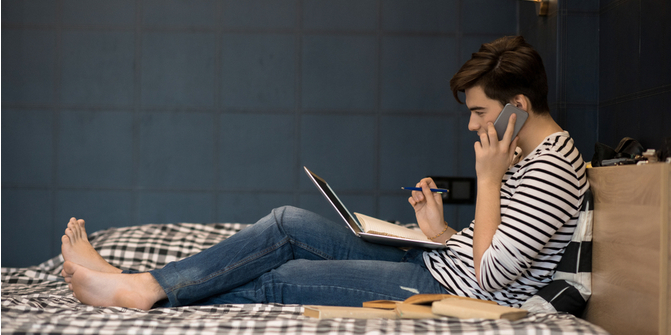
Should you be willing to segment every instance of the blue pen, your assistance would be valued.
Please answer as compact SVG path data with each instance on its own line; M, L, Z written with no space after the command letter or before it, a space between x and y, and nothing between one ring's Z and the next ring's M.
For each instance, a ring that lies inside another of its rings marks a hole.
M440 193L447 193L450 191L447 189L437 189L431 188L430 190L431 192ZM402 189L407 190L417 191L421 191L422 189L418 187L402 187Z

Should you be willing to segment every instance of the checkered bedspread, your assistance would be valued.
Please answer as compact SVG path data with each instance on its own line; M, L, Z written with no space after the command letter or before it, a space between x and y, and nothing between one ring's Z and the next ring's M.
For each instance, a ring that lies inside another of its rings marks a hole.
M265 304L197 306L173 308L157 308L147 311L123 308L106 308L83 305L74 299L59 274L64 263L61 255L39 265L27 268L2 268L1 286L2 284L1 334L28 333L72 334L127 334L140 333L163 334L337 334L412 334L416 333L427 334L607 334L604 330L585 321L566 314L533 314L522 320L514 322L503 320L462 320L447 317L434 320L390 320L380 319L362 320L346 319L318 320L302 316L303 307L296 305ZM241 224L184 224L151 224L133 227L115 228L90 234L89 239L98 252L112 264L123 269L145 271L194 254L224 239L246 226Z

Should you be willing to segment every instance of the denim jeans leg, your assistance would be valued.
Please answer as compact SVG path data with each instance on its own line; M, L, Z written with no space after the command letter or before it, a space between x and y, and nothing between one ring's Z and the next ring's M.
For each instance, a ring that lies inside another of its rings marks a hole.
M325 260L348 259L377 259L393 261L399 261L405 253L401 249L370 244L358 238L342 224L332 222L310 212L291 207L283 207L274 210L269 215L218 244L197 254L179 261L167 264L164 268L150 271L168 296L168 306L176 306L187 305L206 298L219 295L246 284L294 259Z
M365 260L322 261L318 260L292 260L276 269L264 274L253 282L218 296L199 302L201 304L243 303L271 303L350 306L360 306L364 301L377 300L403 300L415 294L424 293L446 293L445 289L435 280L428 269L422 264L407 262L396 262Z

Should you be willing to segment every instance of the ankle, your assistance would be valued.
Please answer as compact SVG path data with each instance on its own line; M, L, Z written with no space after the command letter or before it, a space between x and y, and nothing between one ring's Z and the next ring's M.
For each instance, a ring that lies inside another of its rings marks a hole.
M152 305L158 301L168 298L165 292L156 279L149 272L145 272L141 274L141 278L142 285L146 290L147 298L151 301Z

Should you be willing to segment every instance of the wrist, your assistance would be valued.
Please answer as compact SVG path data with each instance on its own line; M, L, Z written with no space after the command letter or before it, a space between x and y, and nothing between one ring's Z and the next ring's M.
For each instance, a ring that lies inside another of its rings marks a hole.
M445 220L443 223L444 225L443 229L439 232L434 235L431 235L431 237L428 237L428 239L433 241L442 235L447 231L448 227L448 226Z
M432 241L441 243L442 244L446 244L447 242L457 231L451 228L452 227L447 227L446 231L445 231L440 235L433 239Z
M477 184L478 189L483 188L500 188L503 178L486 178L482 178L478 177L476 182Z

